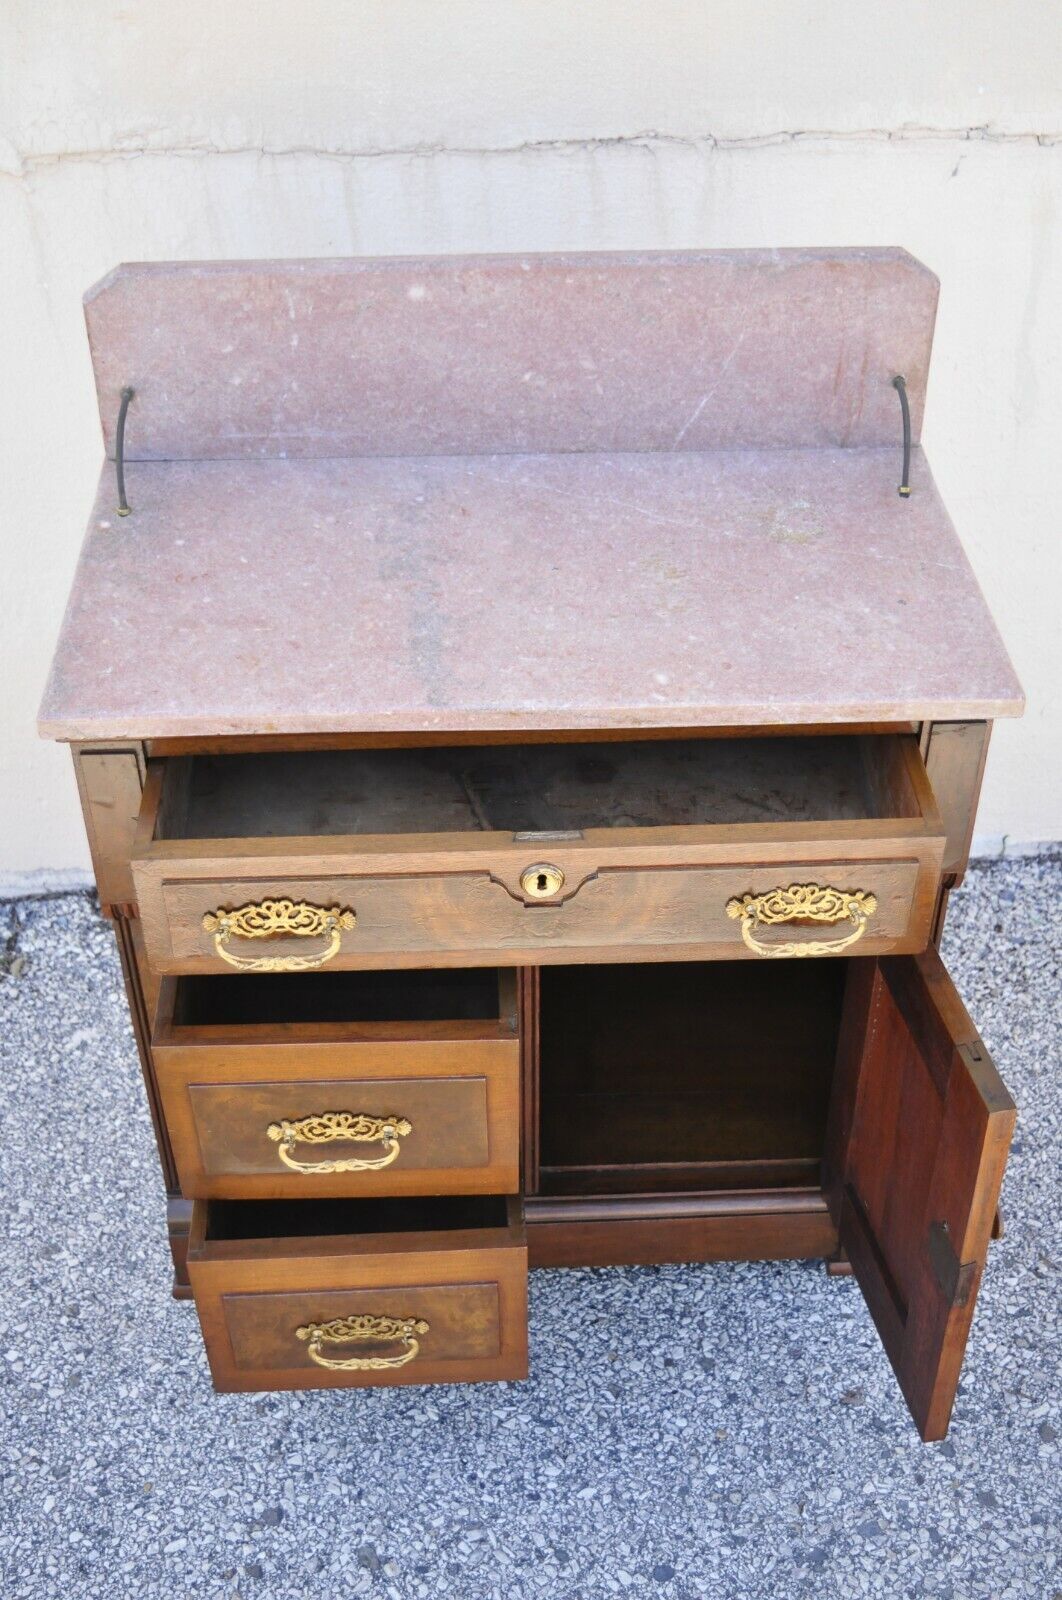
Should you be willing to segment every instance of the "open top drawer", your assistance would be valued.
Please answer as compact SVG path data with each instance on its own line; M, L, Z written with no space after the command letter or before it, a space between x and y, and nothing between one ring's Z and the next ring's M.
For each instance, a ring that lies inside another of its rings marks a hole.
M287 971L314 967L353 968L785 956L918 951L929 942L945 835L916 741L909 733L417 749L180 757L151 763L132 865L148 956L159 972Z

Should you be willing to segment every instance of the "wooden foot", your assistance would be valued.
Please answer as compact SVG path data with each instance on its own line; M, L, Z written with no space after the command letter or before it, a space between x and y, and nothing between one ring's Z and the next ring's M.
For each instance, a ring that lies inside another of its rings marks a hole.
M853 1270L847 1254L842 1248L838 1248L835 1254L825 1259L825 1263L827 1275L833 1277L852 1277Z
M167 1227L170 1247L174 1265L173 1298L183 1300L192 1299L192 1293L187 1271L186 1262L192 1211L192 1202L179 1195L170 1194L167 1200Z

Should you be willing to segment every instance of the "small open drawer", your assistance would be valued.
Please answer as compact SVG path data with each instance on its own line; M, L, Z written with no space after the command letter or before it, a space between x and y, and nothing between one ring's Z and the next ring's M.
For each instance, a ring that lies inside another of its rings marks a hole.
M505 1194L519 1188L519 1054L514 973L507 969L455 969L436 971L302 973L279 980L269 975L189 977L163 980L152 1047L165 1115L184 1195L236 1199L356 1195Z
M151 763L132 864L147 952L159 972L290 971L325 965L335 968L741 958L918 951L928 943L940 878L944 830L914 736L886 734L322 752L179 757Z
M515 1379L527 1376L527 1252L518 1201L499 1198L429 1200L256 1202L196 1201L189 1244L188 1269L216 1388L227 1391L362 1386Z

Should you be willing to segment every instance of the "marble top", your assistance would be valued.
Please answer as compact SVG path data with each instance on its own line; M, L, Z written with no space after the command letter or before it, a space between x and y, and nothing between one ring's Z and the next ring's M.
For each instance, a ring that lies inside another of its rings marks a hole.
M86 296L86 315L106 448L112 456L121 389L135 388L125 436L128 460L669 450L891 444L899 438L898 400L890 381L898 372L906 378L915 440L919 436L938 293L935 275L901 249L881 248L561 254L299 261L129 264L116 269Z
M116 517L113 466L105 467L40 716L42 734L69 740L217 735L726 726L998 717L1020 713L1023 694L921 452L915 448L910 500L898 497L899 429L892 446L525 455L515 454L137 463L126 470L133 516Z

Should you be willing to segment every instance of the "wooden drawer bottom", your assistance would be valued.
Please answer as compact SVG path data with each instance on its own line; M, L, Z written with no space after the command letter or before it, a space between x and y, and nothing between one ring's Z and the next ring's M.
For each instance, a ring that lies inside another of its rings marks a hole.
M527 1376L527 1250L518 1202L501 1199L450 1198L429 1200L250 1202L199 1201L194 1207L187 1265L216 1389L227 1391L371 1386L515 1379Z

